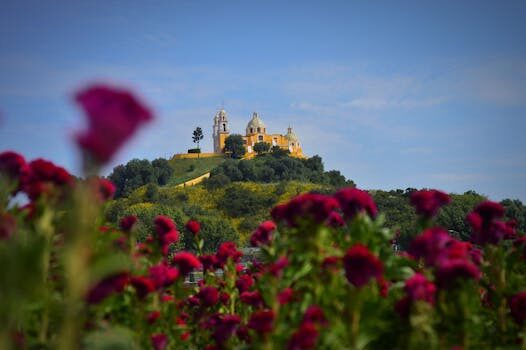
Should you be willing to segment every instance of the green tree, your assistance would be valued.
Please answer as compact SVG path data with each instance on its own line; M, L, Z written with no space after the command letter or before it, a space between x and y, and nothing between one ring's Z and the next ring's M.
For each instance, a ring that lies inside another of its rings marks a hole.
M203 133L201 127L197 127L193 132L193 136L192 138L194 143L197 143L197 148L200 149L199 142L200 144L200 140L202 140L204 136L203 137Z
M282 149L281 147L277 146L273 146L270 150L271 153L273 157L277 158L281 158L289 156L290 153L289 150Z
M253 148L255 152L259 155L266 153L270 150L271 145L269 143L265 142L259 142L255 144Z
M226 152L231 152L231 154L232 158L239 159L243 157L244 156L246 152L243 139L241 135L237 134L232 134L225 139L225 147L224 147Z

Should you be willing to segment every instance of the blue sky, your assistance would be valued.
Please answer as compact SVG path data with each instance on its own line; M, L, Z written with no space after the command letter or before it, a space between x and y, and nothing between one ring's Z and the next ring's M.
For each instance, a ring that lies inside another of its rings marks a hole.
M211 132L213 116L224 100L233 131L242 132L253 111L258 111L270 132L284 132L290 123L300 138L307 155L321 154L327 169L338 169L364 189L388 189L412 187L431 187L458 193L473 189L494 199L513 198L526 199L526 1L198 1L45 1L3 0L0 17L0 150L13 149L31 158L43 157L56 161L75 173L79 167L77 153L70 136L83 125L83 118L70 99L75 90L92 81L104 81L132 88L156 111L157 121L146 128L115 158L114 165L132 158L167 157L192 147L191 132L198 125L205 130L204 150L212 150Z

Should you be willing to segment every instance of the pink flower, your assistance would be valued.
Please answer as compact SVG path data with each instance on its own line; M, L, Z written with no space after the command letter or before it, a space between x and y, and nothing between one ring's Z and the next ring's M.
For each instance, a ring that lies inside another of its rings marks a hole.
M150 267L149 272L149 278L154 282L156 289L164 288L169 286L175 282L179 275L179 271L174 268L161 263L157 265Z
M237 263L243 255L242 251L237 250L235 243L231 242L225 242L220 245L216 254L217 262L217 267L223 267L227 262L229 258L235 263Z
M137 295L139 299L144 299L147 295L155 290L155 284L153 280L147 277L137 276L131 278L131 285L135 288L136 292Z
M197 296L200 300L202 305L206 307L209 307L214 305L218 303L219 299L219 293L217 289L213 287L204 286L202 287L201 287Z
M238 289L240 293L247 291L254 285L254 281L252 277L250 275L244 274L246 275L241 275L236 282L236 286Z
M263 306L264 302L262 297L260 293L258 291L248 292L250 291L245 291L240 294L240 300L244 303L252 306L257 308Z
M155 333L157 334L152 334L150 338L151 340L152 347L156 350L165 350L168 344L168 337L163 333Z
M289 265L289 261L287 257L285 256L280 256L275 262L270 265L269 269L269 273L274 276L276 277L280 277L284 269Z
M334 196L339 203L339 205L346 219L351 219L357 214L361 212L367 213L370 217L375 218L377 214L377 208L371 196L365 191L360 190L355 188L345 188L338 191Z
M252 246L266 245L270 243L271 239L271 233L277 228L274 222L269 220L264 222L253 232L251 237L250 242Z
M63 168L59 167L48 161L41 159L37 159L29 163L29 170L23 180L23 189L27 194L30 199L35 200L43 194L50 194L54 188L62 188L73 184L73 179L69 173Z
M328 218L332 211L338 208L338 202L330 196L319 194L307 193L298 196L289 201L285 206L278 206L273 209L271 213L272 216L275 221L285 221L290 226L297 226L304 222L309 222L311 221L318 224L324 223Z
M273 329L274 325L275 313L271 310L260 310L254 312L250 317L247 326L257 332L262 333L270 333Z
M175 255L172 260L173 264L177 265L181 274L184 276L188 275L191 271L200 267L201 265L200 261L193 254L186 252L180 252Z
M313 323L309 322L302 322L298 330L293 333L287 345L287 350L295 350L314 349L319 336L319 332L317 328Z
M367 247L361 244L356 244L348 250L343 258L343 262L345 270L346 277L350 283L359 288L367 284L372 277L377 279L381 277L383 272L383 265L381 261L369 251Z
M185 227L186 227L188 231L190 231L193 235L197 235L199 232L201 228L199 221L191 220L187 222Z
M310 323L317 324L320 326L326 326L328 325L328 321L323 310L319 306L315 305L310 305L306 310L303 316L302 321L304 323Z
M479 280L481 276L481 272L474 263L467 259L444 259L438 263L435 273L436 282L439 287L448 289L454 286L458 279L468 279Z
M160 317L161 315L160 311L156 310L148 314L147 318L147 322L150 324L154 324Z
M98 180L98 189L99 197L100 197L102 201L106 201L112 199L115 193L116 189L115 185L110 180L102 178L101 178L99 179Z
M154 220L155 229L159 237L162 237L169 232L174 231L176 231L176 225L171 218L168 217L163 215L158 215Z
M522 291L514 295L510 298L508 303L509 305L511 315L517 324L522 326L526 320L526 291Z
M440 255L453 240L453 238L444 230L440 228L432 228L426 230L421 234L415 237L411 243L408 251L415 259L424 259L426 265L431 266L435 264Z
M6 174L10 179L19 181L28 171L28 167L24 158L24 157L17 153L10 151L7 151L0 153L0 174Z
M120 272L107 277L103 279L89 290L88 294L86 296L86 302L93 304L97 304L113 293L117 293L122 292L124 288L129 282L129 277L128 273L124 272Z
M481 245L490 244L498 244L501 240L514 234L514 229L509 227L504 223L496 220L503 216L505 211L503 207L499 203L488 201L486 201L481 203L475 208L473 212L469 213L466 219L472 227L472 241L477 244Z
M426 218L431 218L437 215L441 207L451 202L449 195L441 191L435 190L423 190L419 191L412 192L410 198L411 204L415 207L417 214L418 214Z
M201 263L203 268L203 272L210 271L212 271L218 263L217 264L217 259L215 255L203 255L198 257Z
M130 232L137 221L138 220L136 216L132 215L130 215L122 218L121 217L120 223L120 227L122 231L126 232Z
M241 318L237 315L230 315L227 314L218 316L216 321L213 327L215 328L212 334L212 336L218 345L224 344L234 333L237 327L241 323Z
M152 113L134 96L130 92L102 85L95 85L87 88L76 94L75 99L78 104L84 111L88 120L88 129L75 135L77 144L95 160L99 163L104 164L111 160L120 147L132 136L141 125L153 119Z
M286 288L277 294L277 299L280 305L284 305L290 303L294 298L294 292L292 288Z
M329 216L327 220L327 224L331 227L336 228L343 227L345 224L345 222L339 213L334 211Z
M409 298L413 301L420 300L425 301L431 304L435 304L435 298L436 288L433 282L429 281L425 276L419 273L415 273L414 275L405 282L405 290Z

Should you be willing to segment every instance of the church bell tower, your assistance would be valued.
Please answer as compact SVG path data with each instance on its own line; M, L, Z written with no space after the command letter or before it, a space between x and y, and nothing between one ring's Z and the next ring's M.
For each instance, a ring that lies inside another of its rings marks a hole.
M223 151L225 140L229 135L229 130L227 113L224 109L220 109L214 117L213 135L214 149L214 153L222 153Z

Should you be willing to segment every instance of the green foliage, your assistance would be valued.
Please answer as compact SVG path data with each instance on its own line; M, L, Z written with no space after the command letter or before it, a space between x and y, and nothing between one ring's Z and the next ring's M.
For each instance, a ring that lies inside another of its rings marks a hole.
M526 207L520 200L516 199L512 200L513 199L504 199L501 203L506 210L506 215L508 219L513 219L517 221L517 229L521 232L526 232Z
M452 235L460 239L467 240L471 233L471 228L465 218L470 211L478 204L487 198L473 191L469 191L461 195L453 194L451 195L452 201L449 205L445 206L441 211L438 217L438 224L448 229Z
M151 162L145 159L141 160L137 159L130 160L126 165L119 165L113 169L112 173L109 175L109 179L115 184L116 188L115 198L118 198L129 195L131 192L140 187L147 184L152 183L160 185L165 185L169 180L173 172L173 171L169 164L165 159L160 158Z
M237 217L255 214L262 210L270 208L275 203L275 198L271 195L264 193L259 193L243 187L237 186L235 184L227 187L221 202L222 204L222 209L230 216Z
M225 140L225 147L224 145L225 152L230 152L233 159L239 159L244 156L246 152L242 136L238 134L233 134L228 136Z
M286 157L290 155L290 151L287 149L283 149L279 146L272 146L272 147L270 150L272 156L276 158L281 158Z
M251 181L267 183L286 181L299 181L327 185L331 186L333 189L348 186L354 187L354 182L347 180L339 171L333 170L325 172L321 157L317 156L306 159L295 158L286 156L277 158L272 155L262 155L250 160L227 160L211 172L211 179L219 175L223 175L227 177L232 181Z
M259 155L269 152L269 151L271 147L270 143L264 142L259 142L255 144L254 144L253 148L255 152Z

